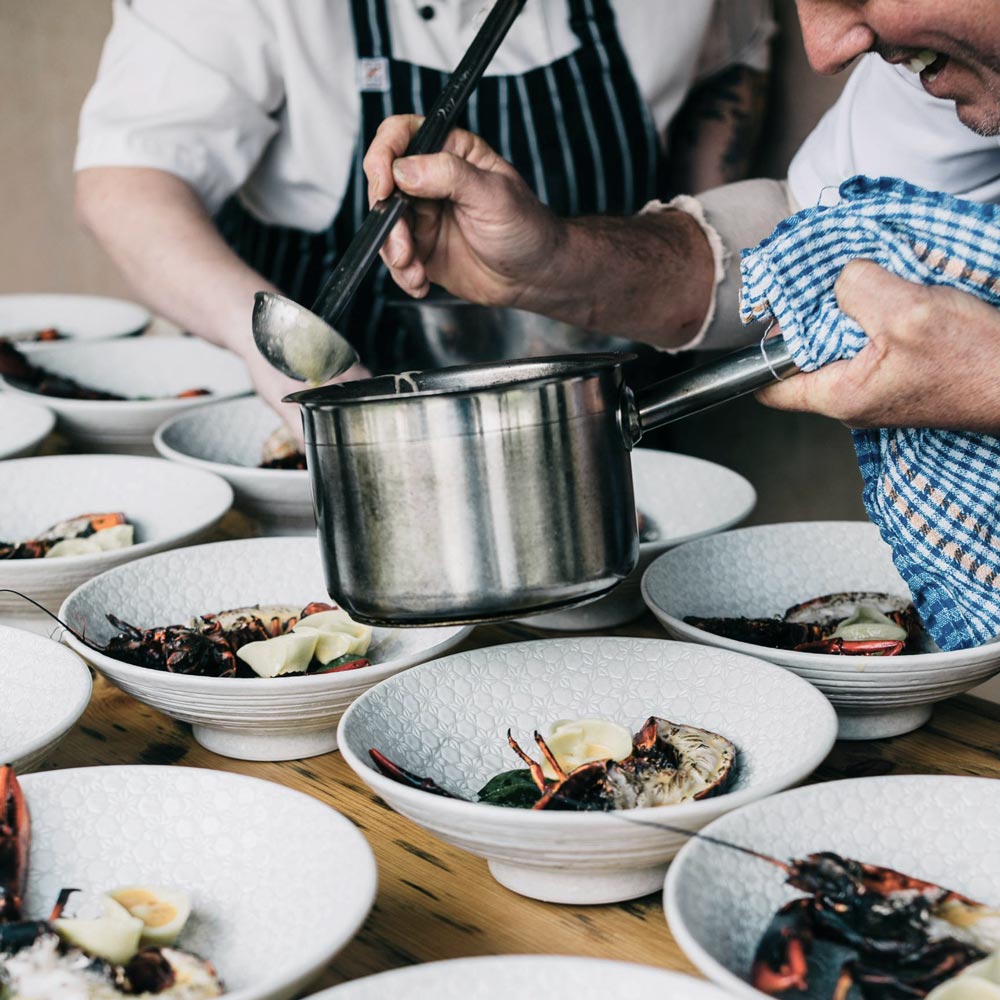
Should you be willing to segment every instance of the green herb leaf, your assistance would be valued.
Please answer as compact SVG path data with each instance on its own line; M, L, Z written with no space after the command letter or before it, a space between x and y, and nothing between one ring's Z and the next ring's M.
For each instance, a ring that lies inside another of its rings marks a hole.
M531 778L529 769L519 769L500 773L489 780L478 793L478 800L490 804L518 808L530 808L540 799L540 791Z

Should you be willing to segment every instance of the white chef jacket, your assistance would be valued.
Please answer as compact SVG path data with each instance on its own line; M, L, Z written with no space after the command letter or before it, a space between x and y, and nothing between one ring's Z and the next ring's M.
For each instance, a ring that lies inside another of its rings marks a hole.
M114 0L114 22L102 55L97 79L82 109L75 167L138 166L162 169L185 179L212 213L237 189L248 208L263 221L313 231L327 227L339 210L359 129L360 109L351 8L345 0ZM768 0L614 0L620 36L635 78L662 136L693 84L733 64L766 69L773 26ZM465 52L481 22L484 0L387 0L395 58L442 70L452 70ZM527 4L489 67L497 76L518 74L569 55L579 44L568 23L568 0L534 0Z
M789 181L794 198L803 208L816 204L824 188L836 186L853 175L900 177L920 186L981 202L1000 203L1000 138L978 136L958 119L954 102L933 97L925 91L918 77L903 66L889 64L874 53L863 58L852 74L838 100L803 144L789 168Z

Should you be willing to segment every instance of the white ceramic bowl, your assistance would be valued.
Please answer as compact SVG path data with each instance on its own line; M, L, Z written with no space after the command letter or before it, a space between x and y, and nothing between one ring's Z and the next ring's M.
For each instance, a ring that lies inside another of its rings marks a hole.
M141 305L124 300L100 296L56 293L21 293L0 295L0 337L15 335L27 331L36 332L53 327L74 340L104 340L138 333L150 324L151 314ZM47 342L25 342L17 346L29 351L43 351L64 341Z
M233 494L228 484L214 475L155 459L132 456L92 455L68 455L29 458L5 462L0 470L0 539L10 542L31 538L61 520L86 513L121 511L136 525L136 544L128 548L82 556L0 561L0 587L18 590L55 612L66 595L82 582L114 566L162 550L188 544L210 531L230 508ZM0 594L0 621L49 635L56 626L48 617L12 595Z
M652 639L584 637L551 639L483 648L452 655L390 678L358 699L343 716L338 739L347 764L392 807L442 839L486 859L496 880L521 894L553 902L600 903L629 899L654 891L684 838L657 823L696 829L730 809L801 781L823 760L833 745L836 723L832 707L813 687L761 660L695 646ZM538 812L444 798L398 784L375 771L367 752L373 747L402 766L462 796L472 797L494 774L522 766L505 741L509 726L524 749L538 757L531 733L537 728L544 732L556 719L605 717L635 730L652 714L726 735L739 749L735 775L726 794L671 807L612 813Z
M779 617L787 608L814 597L842 591L874 591L909 596L908 589L894 567L889 546L882 541L875 526L864 522L794 522L741 529L692 542L667 553L654 562L643 579L644 600L672 637L759 656L787 668L815 684L828 696L840 715L840 739L869 739L889 737L913 730L928 721L934 703L968 690L1000 671L1000 643L972 649L884 658L839 656L772 649L724 638L684 623L683 617Z
M281 418L259 397L253 396L200 407L170 419L155 432L154 445L158 453L167 459L212 471L226 479L233 486L237 506L257 521L265 534L302 534L314 531L316 526L309 475L305 470L259 469L263 446L269 435L281 425Z
M747 517L757 500L754 488L745 478L721 465L684 455L650 449L636 449L631 456L636 508L650 519L658 531L657 539L641 544L638 563L632 573L609 595L576 608L520 619L524 624L539 628L572 631L605 629L623 624L640 616L645 609L640 588L643 572L656 557L669 549L686 541L729 528Z
M1000 780L945 776L887 776L829 782L787 792L730 813L705 829L704 833L786 860L825 850L892 869L947 887L993 906L1000 904L1000 853L996 849L996 832L1000 819ZM750 968L757 943L776 910L790 899L806 894L785 886L783 874L772 865L707 842L692 841L681 851L668 873L663 900L672 933L688 957L705 975L735 995L757 1000L764 996L748 984ZM832 996L837 966L820 964L802 1000L825 1000Z
M728 994L703 980L639 964L571 956L529 955L520 956L501 955L457 959L405 967L352 981L314 995L310 1000L382 1000L395 995L410 1000L511 1000L518 997L543 997L547 1000L606 1000L610 997L659 998L663 1000L727 1000Z
M0 626L0 762L13 764L16 773L25 773L38 767L47 755L75 724L88 705L92 689L91 673L80 657L54 641L17 629Z
M359 929L373 902L376 885L375 861L365 839L346 818L316 799L268 781L216 771L178 767L108 766L56 771L26 776L22 783L32 822L30 869L25 905L28 916L44 917L62 886L100 892L126 884L158 884L186 890L192 900L192 915L178 943L212 961L227 987L226 1000L284 1000L304 988Z
M61 430L81 446L107 451L153 454L152 437L157 427L172 415L214 401L248 393L252 388L244 363L233 354L192 337L145 337L92 343L54 343L35 362L56 373L67 375L91 387L128 396L150 396L144 400L104 401L65 399L28 392L6 385L6 390L47 406L56 413ZM194 387L210 389L211 396L169 398Z
M53 429L56 421L54 413L43 405L6 393L0 393L0 460L16 458L31 455Z
M348 704L372 685L422 661L444 653L469 633L469 628L451 627L428 629L375 629L369 653L370 667L340 673L276 678L217 678L174 674L128 664L96 652L69 634L65 640L116 685L140 701L192 725L195 739L208 749L227 756L253 760L297 759L328 752L337 748L336 725ZM105 643L115 632L104 616L109 612L138 627L184 623L196 615L258 604L306 604L327 599L318 545L313 538L263 538L214 543L156 556L119 567L84 584L67 598L60 614L69 625L96 643Z

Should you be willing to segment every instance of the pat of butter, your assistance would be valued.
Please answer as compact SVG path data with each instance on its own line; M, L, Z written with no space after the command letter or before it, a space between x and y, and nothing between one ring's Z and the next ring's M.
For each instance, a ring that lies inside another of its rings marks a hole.
M566 773L587 762L609 760L621 760L631 755L633 751L632 737L629 731L616 723L599 719L560 720L552 724L546 742L561 767ZM543 771L546 777L554 779L558 776L546 760L543 764Z

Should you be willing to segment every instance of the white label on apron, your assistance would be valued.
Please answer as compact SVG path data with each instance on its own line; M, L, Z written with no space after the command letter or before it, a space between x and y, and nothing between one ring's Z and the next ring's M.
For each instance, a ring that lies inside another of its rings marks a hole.
M389 63L387 58L383 57L375 58L361 58L358 68L359 80L359 88L361 92L375 92L386 93L390 91Z

